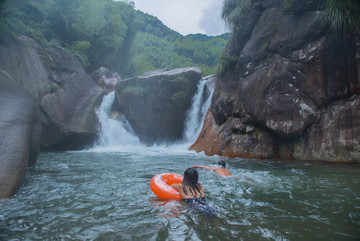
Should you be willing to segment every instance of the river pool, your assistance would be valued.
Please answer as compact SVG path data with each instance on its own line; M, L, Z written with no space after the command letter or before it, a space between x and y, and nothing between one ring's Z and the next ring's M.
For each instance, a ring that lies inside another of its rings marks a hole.
M158 147L126 148L120 151L95 151L42 153L36 166L28 171L26 182L15 197L0 202L0 240L325 240L360 240L360 167L352 165L304 162L234 159L227 159L216 156L212 157L187 151L182 146ZM189 209L184 202L175 200L159 200L152 192L149 185L151 178L158 173L169 172L182 174L186 168L195 165L213 165L220 160L225 160L233 175L225 178L217 176L213 171L199 170L199 181L203 184L209 204L218 210L218 216L210 217Z

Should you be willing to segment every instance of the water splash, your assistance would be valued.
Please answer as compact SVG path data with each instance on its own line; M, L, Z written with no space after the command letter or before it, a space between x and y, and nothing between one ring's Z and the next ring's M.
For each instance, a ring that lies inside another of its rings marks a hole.
M121 115L120 120L110 118L111 108L115 98L115 91L104 96L102 103L96 113L98 117L99 121L101 125L100 137L93 149L101 151L120 151L120 149L136 147L143 147L138 137L134 133L130 124L123 115L122 117Z

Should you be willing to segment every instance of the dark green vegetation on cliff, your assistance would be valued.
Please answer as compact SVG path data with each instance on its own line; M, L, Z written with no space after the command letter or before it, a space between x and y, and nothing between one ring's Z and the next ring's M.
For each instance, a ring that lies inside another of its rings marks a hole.
M266 2L259 0L225 0L222 11L222 17L232 29L232 35L226 50L221 57L221 61L219 67L218 74L223 74L230 68L235 66L239 55L246 42L250 37L252 30L265 8L277 5L285 11L290 12L295 15L300 15L306 11L319 11L321 20L318 24L323 24L327 26L329 32L331 32L339 37L348 34L353 34L359 31L360 21L360 2L356 0L311 0L307 1L303 0L270 0Z
M216 37L210 37L203 35L195 35L183 36L163 25L161 21L154 17L135 10L133 6L121 1L115 2L108 0L33 0L28 1L16 0L1 0L0 5L0 38L2 39L20 34L30 36L44 46L57 46L63 48L79 57L87 71L91 72L102 66L126 76L139 75L147 71L162 68L173 68L195 66L201 67L205 75L214 73L220 54L227 42L228 34Z

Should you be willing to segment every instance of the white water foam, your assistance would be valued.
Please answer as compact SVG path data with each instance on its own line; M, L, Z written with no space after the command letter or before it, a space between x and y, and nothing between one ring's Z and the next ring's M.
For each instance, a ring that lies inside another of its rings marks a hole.
M121 120L118 120L110 118L109 115L111 111L111 107L114 101L115 97L115 91L104 96L102 103L96 113L98 117L101 126L100 137L96 144L91 150L94 151L108 151L112 152L120 151L126 149L137 149L143 147L139 139L133 132L131 126L128 122L125 117L121 117Z
M203 123L204 118L209 107L211 102L211 98L213 93L213 89L211 85L213 80L210 78L208 79L199 81L199 83L197 87L197 91L193 98L191 107L187 114L187 116L184 128L184 142L188 144L192 144L198 136L201 130ZM206 92L205 85L210 92L204 103L203 99L204 91Z
M213 90L211 87L211 79L205 80L202 79L197 86L197 91L193 98L191 107L187 113L184 129L183 140L179 142L166 145L156 145L148 147L141 143L138 137L134 133L130 124L123 115L119 120L110 118L111 108L115 98L115 91L103 97L102 103L96 112L101 126L100 137L96 144L92 148L86 151L97 152L146 152L151 155L156 155L157 153L166 152L181 153L188 152L188 148L196 139L202 127L204 117L209 107ZM206 84L210 92L206 100L202 100Z

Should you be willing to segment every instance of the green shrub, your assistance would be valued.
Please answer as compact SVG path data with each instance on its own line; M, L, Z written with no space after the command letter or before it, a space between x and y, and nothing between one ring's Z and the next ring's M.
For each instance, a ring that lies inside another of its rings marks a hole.
M145 88L141 86L137 86L131 85L133 86L129 86L125 87L123 91L121 92L124 94L128 94L137 96L141 96L146 94L150 92Z
M77 41L73 43L72 48L78 51L84 52L84 53L91 47L91 43L88 41Z
M353 33L358 30L359 30L360 26L360 2L357 0L323 0L323 6L324 10L322 14L324 21L329 24L330 28L335 34L344 33Z
M311 6L315 4L317 5L318 0L283 0L282 5L283 8L287 10L297 12L301 11L305 9L309 6Z
M222 76L228 71L234 69L237 63L238 59L238 57L234 55L230 56L224 53L222 55L216 71L216 76Z

